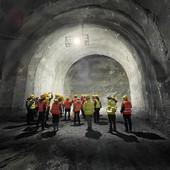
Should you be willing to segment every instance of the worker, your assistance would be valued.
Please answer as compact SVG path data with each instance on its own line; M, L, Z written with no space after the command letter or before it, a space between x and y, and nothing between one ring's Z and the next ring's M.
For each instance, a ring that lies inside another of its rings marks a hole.
M114 130L116 133L116 115L115 113L117 109L117 104L116 106L117 100L115 100L114 96L110 97L112 96L108 96L107 99L108 99L107 104L106 111L108 115L109 129L108 133L109 131L109 133L113 133ZM113 129L112 127L113 124Z
M72 99L72 105L74 105L74 101L75 103L77 99L77 95L76 93Z
M61 103L58 99L60 98L56 99L54 99L54 103L52 105L50 112L52 113L53 119L53 126L55 132L56 130L56 126L57 128L57 132L59 129L59 120L62 109L61 107Z
M94 123L99 123L99 118L100 110L102 107L101 102L98 95L95 95L94 106L95 111L94 112Z
M78 97L75 103L74 101L73 109L74 113L74 125L76 125L76 122L77 120L80 126L80 112L82 105L81 101Z
M83 105L83 109L85 114L88 127L87 130L90 131L92 130L92 125L91 118L94 112L94 101L93 103L90 99L90 95L87 95L86 98L86 100Z
M61 112L60 117L63 117L64 111L64 96L60 95L59 97L61 100L60 102L61 106L61 110L62 108Z
M42 94L44 95L41 95L38 103L38 111L39 113L37 122L37 126L36 127L38 131L40 120L41 122L41 126L43 131L45 126L45 122L46 112L47 108L46 95Z
M29 94L31 95L27 98L26 102L27 114L26 118L27 124L30 124L33 120L34 122L35 109L35 105L36 105L34 97L34 94Z
M130 101L128 99L127 95L125 95L122 97L123 99L120 112L122 113L120 114L123 114L124 121L125 129L126 132L130 132L130 133L132 132L132 128L131 115L131 111L132 105Z
M46 121L49 120L49 114L51 102L52 98L53 100L53 96L52 92L48 92L47 94L46 92L46 96L47 108L46 119L45 124L47 124Z
M60 94L55 94L55 99L58 99L60 96Z
M82 94L81 97L82 107L81 110L82 116L85 120L85 113L84 115L83 105L86 100L86 94Z
M63 99L59 96L57 100L59 101L60 105L61 105ZM60 106L61 108L60 117L63 117L62 112L62 106Z
M38 113L38 105L39 97L37 96L35 96L35 117L37 117Z
M92 98L93 103L95 99L95 95L93 93Z
M68 120L70 120L70 116L71 106L71 102L68 96L65 101L64 99L64 108L65 116L64 114L64 119L65 121L68 113Z

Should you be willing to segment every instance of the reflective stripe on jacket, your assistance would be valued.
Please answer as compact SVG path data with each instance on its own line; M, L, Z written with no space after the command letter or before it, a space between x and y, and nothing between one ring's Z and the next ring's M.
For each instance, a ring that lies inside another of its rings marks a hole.
M94 102L90 101L92 100L88 100L86 101L85 101L83 106L83 110L86 116L87 115L92 115L94 112Z
M74 112L79 112L81 109L82 103L80 102L77 103L76 101L74 104Z
M116 110L117 110L117 106L115 100L108 100L107 103L106 111L108 115L112 115L115 114Z
M46 100L43 100L38 102L38 106L39 110L37 111L42 112L44 112L46 109Z
M124 114L129 114L127 115L131 114L131 110L132 106L130 101L127 100L123 101L124 108L123 113Z
M57 103L53 103L50 111L52 114L57 114L57 115L61 114L61 103L59 102Z
M36 106L35 100L32 99L28 101L27 106L28 104L28 109L35 109L35 104Z

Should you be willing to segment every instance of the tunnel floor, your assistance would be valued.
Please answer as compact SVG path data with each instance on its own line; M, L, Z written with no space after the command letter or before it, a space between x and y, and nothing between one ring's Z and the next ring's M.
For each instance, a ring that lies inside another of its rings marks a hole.
M107 133L108 129L107 119L106 115L102 115L99 124L93 124L93 132L87 132L86 130L87 126L85 121L81 118L82 122L80 126L73 126L73 122L60 120L60 130L57 132L53 132L52 126L43 131L39 130L35 131L35 125L28 126L25 122L9 122L0 125L0 169L9 170L16 170L20 169L25 170L77 170L129 170L170 170L170 140L160 132L150 127L148 123L133 116L132 118L133 124L133 133L125 133L121 115L117 117L117 128L118 132L114 132L113 134Z

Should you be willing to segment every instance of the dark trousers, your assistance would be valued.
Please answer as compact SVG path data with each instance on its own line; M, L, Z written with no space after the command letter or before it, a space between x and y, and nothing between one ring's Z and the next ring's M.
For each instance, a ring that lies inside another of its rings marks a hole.
M83 118L85 118L85 114L82 108L81 111Z
M61 104L61 112L60 117L63 117L64 111L64 104Z
M45 119L46 113L44 112L39 112L37 123L37 130L39 126L40 121L41 123L42 130L44 130L45 123Z
M116 130L116 115L114 114L112 115L108 115L109 127L109 129L112 133L113 127L115 132ZM113 125L113 126L112 127L112 125Z
M70 120L70 109L65 109L65 118L64 118L66 121L67 114L68 112L68 120Z
M35 109L35 117L37 117L39 108L37 106Z
M74 118L74 123L75 125L76 121L78 121L80 125L80 111L76 112L75 111Z
M92 122L91 118L92 120L92 115L86 115L86 119L88 128L88 130L92 130Z
M94 117L94 123L98 123L99 121L99 114L100 108L95 108Z
M46 121L50 119L49 118L50 106L47 107L46 117Z
M28 109L27 112L26 118L27 124L30 124L33 120L34 122L35 109Z
M131 115L129 115L123 114L124 122L125 128L127 133L128 132L132 132L132 128Z

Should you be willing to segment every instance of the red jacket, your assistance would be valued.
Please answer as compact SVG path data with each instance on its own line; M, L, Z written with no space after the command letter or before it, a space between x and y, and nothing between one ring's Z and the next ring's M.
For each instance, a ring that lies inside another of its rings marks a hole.
M72 100L72 103L75 103L77 99L77 98L74 97Z
M59 102L57 103L53 103L50 111L52 114L56 114L57 115L61 114L61 103Z
M70 100L66 100L65 99L64 104L65 109L70 109L71 107L71 101Z
M39 110L37 111L42 112L46 111L46 100L39 100L38 105L37 103Z
M74 110L73 108L74 112L79 112L81 109L82 103L80 102L75 102L74 105Z
M124 101L123 102L124 107L123 114L130 115L131 115L131 110L132 106L130 101L126 100Z

